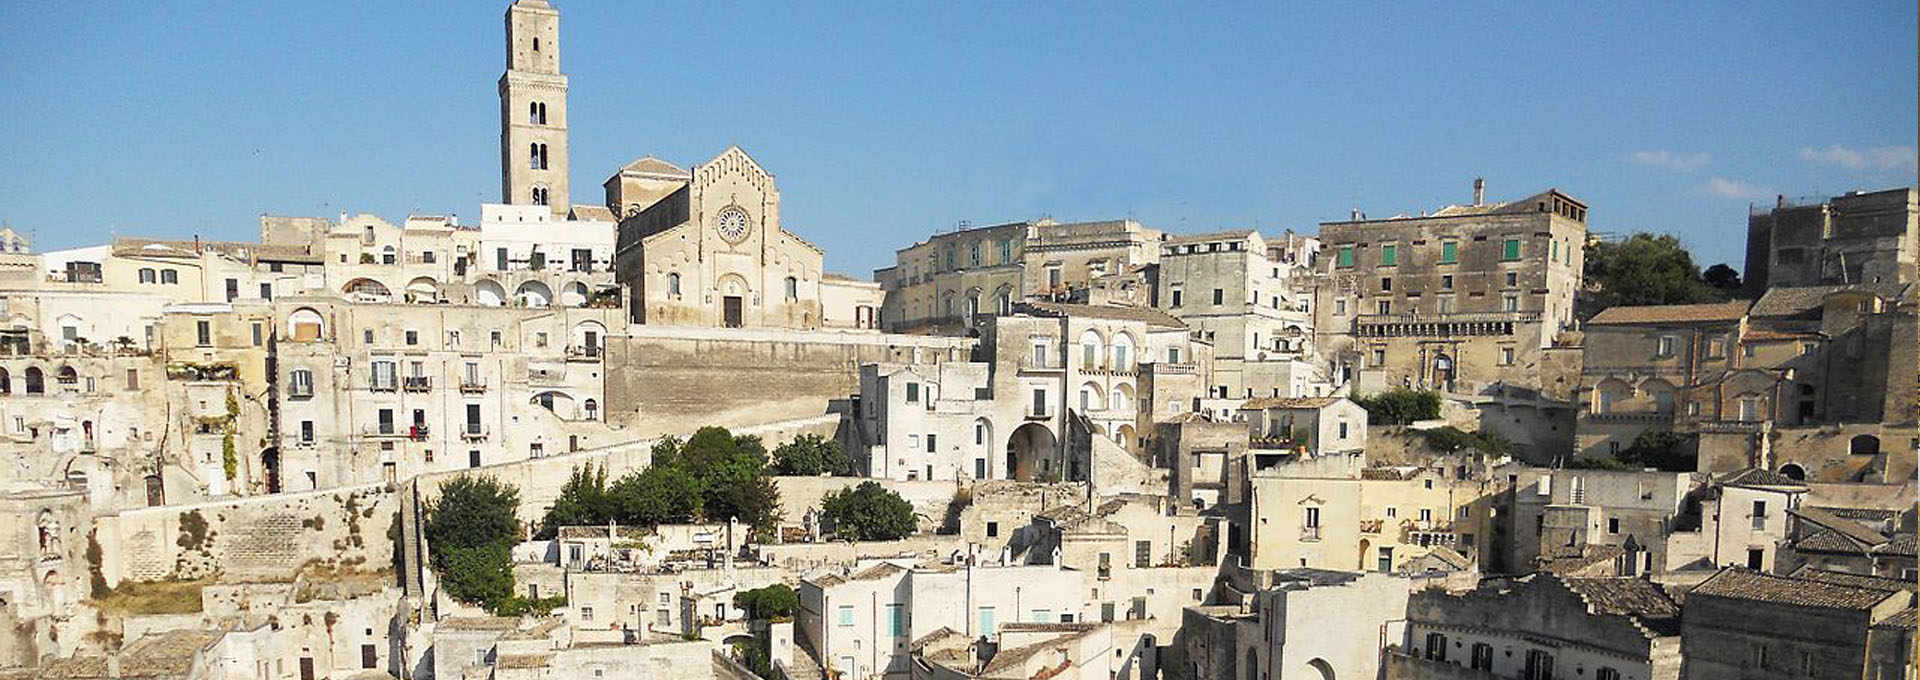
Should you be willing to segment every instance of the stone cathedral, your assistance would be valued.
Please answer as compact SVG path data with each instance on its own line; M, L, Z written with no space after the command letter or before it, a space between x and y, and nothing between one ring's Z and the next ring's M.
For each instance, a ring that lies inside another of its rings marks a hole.
M515 0L506 12L507 69L499 81L503 199L506 204L550 206L557 220L608 223L615 243L614 269L617 282L627 291L632 322L648 324L801 329L877 327L881 294L877 284L824 275L822 250L781 227L778 190L773 175L738 147L730 147L711 160L686 170L649 155L623 166L604 182L604 207L570 204L567 78L560 70L559 11L547 0Z

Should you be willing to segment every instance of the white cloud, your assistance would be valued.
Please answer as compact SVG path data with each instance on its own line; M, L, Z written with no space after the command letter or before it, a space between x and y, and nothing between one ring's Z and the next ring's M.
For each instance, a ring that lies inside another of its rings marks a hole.
M1705 166L1711 162L1711 156L1706 152L1690 153L1676 152L1664 149L1637 151L1630 155L1630 160L1637 164L1663 168L1680 172L1689 172Z
M1803 160L1817 164L1843 167L1854 170L1873 170L1880 171L1899 170L1914 171L1920 167L1920 159L1914 147L1904 146L1882 146L1857 149L1836 144L1823 149L1803 147L1799 153Z
M1710 179L1706 184L1704 188L1708 193L1719 197L1739 199L1750 199L1765 196L1767 191L1754 185L1741 181L1717 176Z

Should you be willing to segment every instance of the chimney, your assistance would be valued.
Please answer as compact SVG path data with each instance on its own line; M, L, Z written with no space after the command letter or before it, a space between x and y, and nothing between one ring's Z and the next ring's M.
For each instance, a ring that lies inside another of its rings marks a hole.
M1475 178L1473 182L1473 200L1472 205L1479 206L1484 203L1485 183L1484 178Z
M1350 218L1352 221L1356 221L1361 220L1363 216L1360 210L1356 207L1351 209Z

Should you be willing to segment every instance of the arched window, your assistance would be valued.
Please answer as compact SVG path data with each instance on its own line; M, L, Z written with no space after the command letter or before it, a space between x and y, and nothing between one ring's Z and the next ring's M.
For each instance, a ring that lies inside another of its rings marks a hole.
M1101 340L1100 336L1092 330L1088 330L1080 337L1081 351L1081 366L1082 370L1098 368L1102 353Z
M667 294L674 298L678 298L682 295L681 278L680 274L676 272L668 274L667 281Z
M4 368L0 368L0 394L11 393L10 373Z
M163 284L178 284L178 274L177 270L171 269L165 269L160 271L160 282Z
M549 198L548 189L543 186L536 186L531 189L531 202L535 205L548 205Z
M152 284L157 282L156 270L150 268L141 268L138 273L138 282L142 284Z
M586 399L583 404L584 416L586 420L598 420L598 405L596 400L592 399Z
M382 264L389 265L395 264L397 260L397 254L394 246L389 245L382 248Z
M785 298L789 301L796 301L798 298L798 280L794 277L790 276L785 278L784 282Z
M25 373L25 392L29 394L41 394L45 392L44 385L44 376L42 370L38 367L29 367Z
M63 366L56 372L56 379L59 384L69 386L77 385L79 381L77 372L72 366Z
M543 170L548 169L548 161L547 146L545 143L535 142L530 144L529 167L534 170Z

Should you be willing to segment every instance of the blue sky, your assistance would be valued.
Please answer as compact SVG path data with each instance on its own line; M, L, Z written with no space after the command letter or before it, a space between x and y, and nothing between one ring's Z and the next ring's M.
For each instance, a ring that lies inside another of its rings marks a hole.
M1309 232L1357 207L1376 217L1467 201L1473 176L1487 177L1490 199L1515 199L1553 185L1589 202L1593 230L1679 233L1703 263L1740 261L1748 201L1914 184L1917 124L1915 2L1387 5L1137 4L1079 2L671 3L562 0L563 68L571 77L574 202L597 201L600 182L623 162L650 153L687 166L739 143L778 176L786 226L828 250L828 267L862 275L891 262L893 250L965 219L978 224L1050 215L1061 220L1130 217L1176 233L1248 226ZM497 79L503 67L501 2L112 2L15 0L0 4L0 88L6 134L0 136L0 217L47 249L105 241L112 234L254 239L257 214L454 212L470 223L499 192Z

